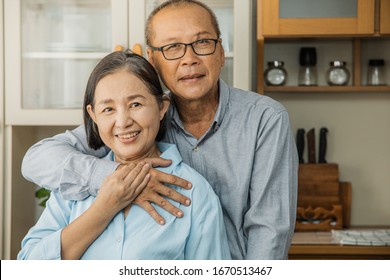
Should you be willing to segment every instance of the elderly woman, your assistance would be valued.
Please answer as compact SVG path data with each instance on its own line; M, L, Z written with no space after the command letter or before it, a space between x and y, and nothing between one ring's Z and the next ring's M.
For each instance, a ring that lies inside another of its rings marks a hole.
M103 58L93 71L88 82L84 100L84 120L89 146L96 149L105 145L112 150L104 159L123 164L114 173L105 180L97 197L90 196L81 201L64 200L57 191L53 191L44 211L36 225L32 227L22 242L22 248L18 255L19 259L230 259L230 254L219 200L206 180L193 169L184 163L175 145L157 142L164 135L165 123L164 117L169 105L169 99L164 95L157 75L153 67L142 57L127 51L118 51L110 54ZM148 182L150 166L145 159L159 157L171 160L172 164L168 167L159 167L161 171L176 175L191 182L193 186L190 190L172 186L177 191L190 198L193 204L184 207L174 201L170 201L184 213L183 217L178 219L156 205L156 209L166 222L163 226L157 224L145 210L132 203Z

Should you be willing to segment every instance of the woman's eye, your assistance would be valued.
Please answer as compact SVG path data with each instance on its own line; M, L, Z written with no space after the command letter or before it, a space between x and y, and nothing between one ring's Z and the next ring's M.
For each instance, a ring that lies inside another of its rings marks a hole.
M140 107L142 105L140 103L136 102L132 103L131 102L130 108Z
M110 107L106 107L108 108L105 108L101 111L104 112L111 112L113 109Z

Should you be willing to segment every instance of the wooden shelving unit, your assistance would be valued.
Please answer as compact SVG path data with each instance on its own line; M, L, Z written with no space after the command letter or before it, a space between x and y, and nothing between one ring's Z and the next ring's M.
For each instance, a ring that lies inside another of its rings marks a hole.
M390 92L390 86L264 86L264 92L276 92L281 93L285 92L296 93L320 93L327 92L331 93L356 92Z

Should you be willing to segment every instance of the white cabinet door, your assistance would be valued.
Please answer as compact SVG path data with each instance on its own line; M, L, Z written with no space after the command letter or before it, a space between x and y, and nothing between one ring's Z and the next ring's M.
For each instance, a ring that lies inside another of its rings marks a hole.
M128 0L66 0L62 1L42 0L4 0L5 14L5 78L7 82L5 86L6 102L5 120L7 125L76 125L82 122L82 105L84 92L89 75L96 64L100 59L113 50L116 44L127 44L128 38Z
M0 6L0 201L4 203L4 191L5 187L4 172L4 158L5 160L4 151L4 131L5 127L4 122L5 124L4 117L4 106L3 102L4 98L4 75L3 71L4 67L3 47L3 6L1 1ZM4 207L0 207L0 259L4 259L4 251L3 236L4 228L3 230L4 224Z
M248 90L253 89L255 80L253 68L256 63L256 59L254 59L255 52L253 51L254 39L253 28L255 25L255 19L254 15L255 9L255 1L249 0L202 0L213 9L218 19L222 35L222 40L226 55L226 61L221 76L229 85ZM129 11L129 24L130 28L129 47L131 48L136 44L140 44L143 50L143 54L146 55L146 47L144 37L144 27L147 17L154 8L166 0L130 0Z

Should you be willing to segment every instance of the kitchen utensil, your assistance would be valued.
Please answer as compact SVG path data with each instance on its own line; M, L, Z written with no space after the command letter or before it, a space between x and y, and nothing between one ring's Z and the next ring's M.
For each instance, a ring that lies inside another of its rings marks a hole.
M298 84L301 86L313 86L317 85L317 79L316 60L317 62L316 48L312 47L304 47L300 49L300 53L299 58L300 66L298 80Z
M325 156L326 154L327 144L327 140L326 135L327 137L328 129L325 127L324 127L320 129L319 147L319 156L318 163L327 163Z
M315 143L315 129L313 128L309 130L306 136L307 136L308 150L308 162L311 163L316 163Z
M367 76L367 84L370 85L375 86L386 85L385 74L385 63L383 59L371 59L370 61L369 59L369 64Z
M304 163L303 154L305 143L304 137L305 131L303 128L301 128L297 130L296 142L298 155L299 161L299 163Z

